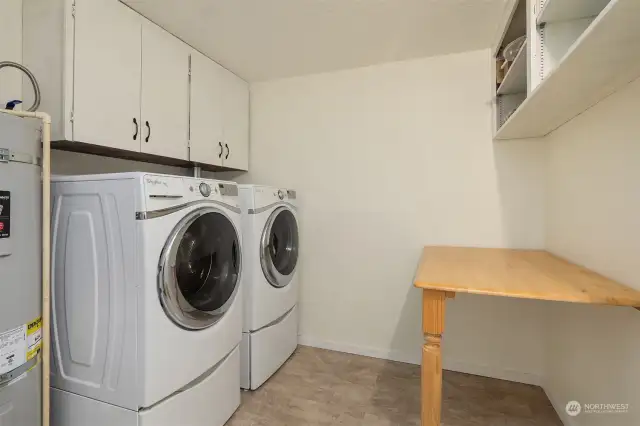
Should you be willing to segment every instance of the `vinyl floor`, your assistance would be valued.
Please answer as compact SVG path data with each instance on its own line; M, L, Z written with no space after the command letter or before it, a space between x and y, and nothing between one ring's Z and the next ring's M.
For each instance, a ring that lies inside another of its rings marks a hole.
M377 359L314 348L300 346L284 366L257 391L243 393L241 406L226 426L294 426L359 425L373 426L420 425L420 366ZM542 389L534 386L460 373L445 371L443 375L443 403L442 426L563 426Z

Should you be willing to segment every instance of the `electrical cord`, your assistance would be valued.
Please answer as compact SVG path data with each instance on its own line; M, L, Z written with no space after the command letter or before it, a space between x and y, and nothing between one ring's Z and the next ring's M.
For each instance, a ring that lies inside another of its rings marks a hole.
M34 90L35 98L33 103L27 111L31 112L35 112L40 105L41 98L40 89L37 81L35 77L31 71L22 65L18 63L9 61L0 61L0 69L7 67L11 67L16 68L20 70L26 74L31 82Z

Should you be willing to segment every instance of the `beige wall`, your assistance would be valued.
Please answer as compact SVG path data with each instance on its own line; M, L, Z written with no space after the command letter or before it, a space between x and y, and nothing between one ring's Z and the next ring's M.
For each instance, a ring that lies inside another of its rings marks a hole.
M640 79L608 98L553 133L549 138L549 176L547 226L547 243L550 251L640 290L640 142ZM626 415L609 415L583 414L571 419L565 416L566 425L595 426L627 426L640 424L640 339L640 312L629 308L579 306L554 304L550 318L547 363L547 384L545 388L562 414L567 401L574 400L584 403L630 403L631 413Z
M2 32L0 39L0 61L8 61L21 62L22 56L22 0L0 0L0 28ZM22 99L21 82L21 72L12 68L3 68L0 72L0 108L4 108L6 102L15 99Z
M160 165L151 163L132 161L79 153L54 150L52 152L52 174L80 174L113 173L137 171L155 173L159 173L179 175L187 175L191 173L190 169Z
M297 188L300 197L303 264L301 268L302 296L301 339L302 343L418 363L422 339L420 332L420 293L412 288L412 276L423 244L543 248L544 171L545 143L535 140L493 144L489 50L466 53L256 84L252 86L251 175L238 177L242 180ZM446 368L538 383L543 368L543 333L539 303L461 295L449 305L444 346Z

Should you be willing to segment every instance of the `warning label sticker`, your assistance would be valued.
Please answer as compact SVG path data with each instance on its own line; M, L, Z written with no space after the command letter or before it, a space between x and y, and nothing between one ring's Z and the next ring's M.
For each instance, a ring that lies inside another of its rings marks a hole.
M11 202L11 195L9 191L0 191L0 239L10 237L10 222L11 216L10 212Z
M26 334L26 326L23 325L0 334L0 374L3 374L12 370L20 366L26 362L27 349Z
M0 375L9 372L35 357L39 354L42 346L42 319L41 317L31 322L7 331L0 334Z
M27 325L27 361L32 359L34 357L40 352L42 344L42 318L38 318Z

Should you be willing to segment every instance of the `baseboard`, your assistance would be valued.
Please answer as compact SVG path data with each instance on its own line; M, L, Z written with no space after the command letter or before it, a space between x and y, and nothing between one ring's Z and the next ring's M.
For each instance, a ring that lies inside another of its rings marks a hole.
M305 336L299 336L299 344L301 345L336 351L382 359L419 365L421 361L415 357L417 356L407 354L400 351L384 350L377 348L373 348L354 345L331 341L312 338Z
M471 363L448 359L443 359L443 368L447 370L481 376L503 380L537 386L541 386L543 382L543 377L539 374L527 372L495 366L490 366Z
M578 417L574 417L570 416L566 413L566 406L568 401L560 398L557 394L552 391L549 386L545 383L542 387L546 394L553 407L557 413L564 426L579 426Z
M419 365L420 361L419 356L400 351L390 350L385 350L377 348L366 347L319 339L307 336L299 336L299 344L319 348L359 355L401 362ZM543 382L542 376L538 374L491 366L479 365L445 358L443 361L443 368L447 370L482 376L532 385L541 386Z

